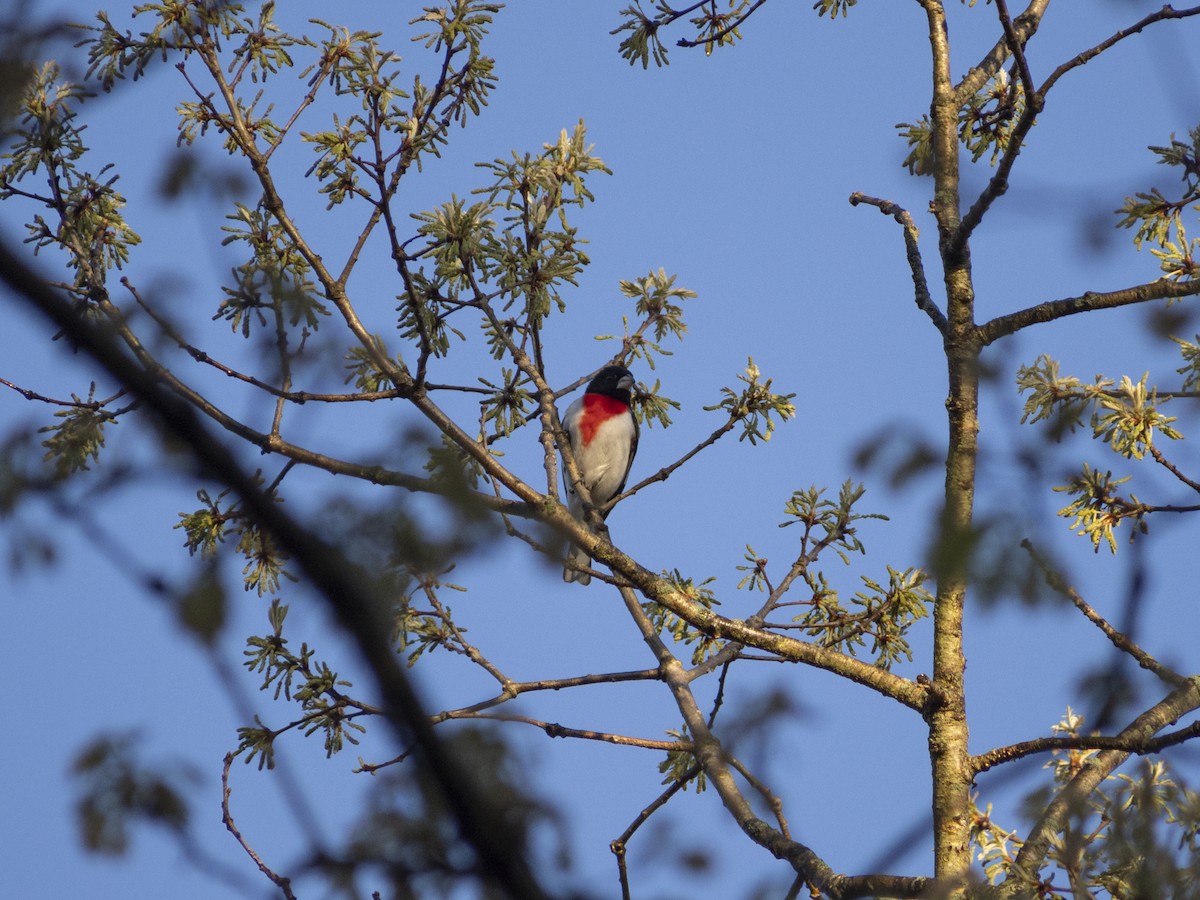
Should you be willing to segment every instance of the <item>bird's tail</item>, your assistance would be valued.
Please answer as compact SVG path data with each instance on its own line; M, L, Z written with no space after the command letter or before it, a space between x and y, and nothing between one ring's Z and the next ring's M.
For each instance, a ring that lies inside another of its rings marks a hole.
M582 585L590 584L591 576L585 572L580 571L575 567L588 567L591 563L591 559L585 551L572 544L567 555L567 563L564 568L563 578L566 583L576 582Z

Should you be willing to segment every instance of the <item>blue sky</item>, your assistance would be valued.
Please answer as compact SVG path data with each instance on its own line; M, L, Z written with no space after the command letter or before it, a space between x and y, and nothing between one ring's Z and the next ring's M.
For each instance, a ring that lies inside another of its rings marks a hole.
M866 442L920 440L943 446L944 365L938 335L914 305L899 228L875 210L846 202L853 190L894 200L914 213L932 282L938 280L928 181L907 176L895 123L915 121L929 105L924 15L915 3L861 2L846 21L818 19L806 3L768 3L744 29L745 43L710 57L673 49L667 70L631 69L616 53L617 4L519 0L498 17L488 43L501 81L487 109L405 188L414 213L484 183L473 163L537 149L580 120L614 175L591 180L597 203L576 217L593 262L547 332L547 361L555 383L569 383L613 352L592 335L617 333L628 308L616 284L662 266L700 296L687 304L688 338L655 370L634 373L683 405L671 429L644 429L634 479L678 458L721 421L705 411L752 357L782 392L795 392L798 416L761 447L728 440L613 512L613 537L651 567L713 577L726 616L746 615L757 599L734 591L745 543L782 564L794 535L776 528L792 490L862 479L869 489L862 508L892 517L861 527L867 556L826 570L841 590L922 562L941 482L935 470L894 491L882 469L856 470L851 458ZM220 644L224 675L129 574L131 567L182 581L193 571L175 524L200 485L175 472L147 471L138 484L89 507L92 522L68 522L35 504L19 522L58 541L59 561L7 576L0 649L19 686L4 755L11 776L0 827L12 896L228 898L271 893L220 825L219 767L250 707L278 725L288 713L238 670L243 637L266 630L266 600L239 592ZM1012 181L973 242L980 320L1047 300L1153 280L1158 264L1109 225L1126 194L1174 182L1145 148L1195 126L1200 93L1200 20L1158 26L1065 78L1054 91ZM783 690L797 711L770 743L743 751L785 801L793 832L842 872L869 866L928 816L928 766L922 722L906 710L813 670L749 663L730 684L729 710ZM1096 555L1051 515L1064 501L1049 489L1074 460L1124 472L1134 469L1081 436L1056 449L1019 424L1014 368L1048 352L1079 377L1149 373L1167 385L1178 362L1170 343L1145 334L1146 310L1123 310L1042 326L987 354L996 374L984 397L981 509L1037 515L1036 537L1061 555L1084 596L1114 617L1124 608L1133 552ZM117 163L132 225L145 239L126 272L224 353L243 353L224 325L210 323L220 277L236 259L216 246L227 207L215 196L168 203L155 190L175 144L174 109L186 88L169 65L93 103L86 116L99 161ZM517 680L644 668L653 664L613 593L570 586L522 546L504 546L458 567L453 608L491 658ZM1070 704L1089 712L1077 686L1082 672L1109 659L1107 644L1075 614L1005 598L968 610L969 694L973 752L1045 733ZM70 760L99 732L135 733L144 739L143 760L194 769L193 818L198 843L239 873L234 884L201 876L169 842L143 828L121 861L85 856L73 836ZM658 753L555 740L516 724L508 733L529 761L541 796L562 802L574 864L567 881L610 897L618 891L608 844L658 792ZM308 822L331 841L371 782L349 773L357 757L388 758L382 728L362 746L327 762L317 740L289 742L283 775L237 766L233 809L243 832L280 870L294 866ZM636 896L665 897L789 882L769 856L736 835L712 793L680 797L629 849ZM1147 649L1192 672L1200 614L1188 565L1195 534L1188 520L1154 523L1145 551L1147 592L1136 634ZM644 685L600 687L522 701L520 713L572 726L656 738L680 724L666 692ZM289 425L298 443L403 467L398 437L412 421L408 411L372 405L362 413L308 406ZM49 396L85 391L93 373L7 298L0 375ZM1160 4L1110 1L1053 7L1028 52L1036 78ZM345 251L346 231L302 180L310 152L301 147L278 161L297 218L330 259ZM486 679L443 653L416 671L432 711L492 695ZM344 25L385 30L413 66L426 65L405 24L419 5L361 1L336 14ZM353 679L355 667L327 618L297 591L285 589L294 644L307 639ZM949 4L956 78L996 39L994 9ZM350 283L361 313L379 331L392 320L396 287L378 253ZM288 498L297 513L315 517L346 482L312 475ZM249 420L266 414L261 403L194 367L184 372ZM50 412L5 390L0 396L2 429L47 424ZM703 881L677 881L676 854L694 845L716 856ZM929 871L929 849L921 831L888 866L905 874ZM120 426L110 438L110 458L151 459L145 444ZM540 462L532 438L509 449L512 466L533 478ZM10 202L0 212L0 235L14 241L29 210ZM919 627L906 677L927 671L928 625ZM1017 828L1011 787L990 789L979 785ZM1200 458L1186 442L1171 449L1185 471L1200 472ZM296 2L286 15L331 17L327 4ZM294 778L306 809L289 808L280 778ZM37 6L83 20L91 3ZM966 199L989 175L984 163L965 176ZM1177 754L1181 773L1200 781L1196 754ZM1012 454L1025 446L1041 467L1021 470ZM384 492L352 487L363 502L392 503ZM1 521L8 554L20 532ZM325 108L302 127L317 130Z

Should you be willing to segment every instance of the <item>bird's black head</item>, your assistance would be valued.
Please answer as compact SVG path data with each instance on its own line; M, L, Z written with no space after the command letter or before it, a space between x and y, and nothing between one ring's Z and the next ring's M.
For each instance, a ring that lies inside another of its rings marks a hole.
M599 371L589 384L586 393L599 394L619 399L627 405L631 403L631 393L634 386L634 380L632 374L627 368L620 366L607 366Z

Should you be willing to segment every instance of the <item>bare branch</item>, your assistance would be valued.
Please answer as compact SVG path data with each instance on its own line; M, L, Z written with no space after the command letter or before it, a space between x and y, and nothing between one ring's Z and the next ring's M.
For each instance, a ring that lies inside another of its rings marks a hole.
M631 900L626 862L626 849L628 842L642 825L674 796L701 773L701 768L698 763L690 767L683 776L677 779L664 791L640 812L621 835L610 843L610 848L617 859L619 877L622 887L622 900Z
M996 318L978 327L977 332L982 345L986 346L1000 339L1032 325L1053 321L1068 316L1095 310L1115 308L1163 299L1175 299L1200 294L1200 281L1172 281L1160 280L1110 292L1086 292L1080 296L1050 301Z
M448 719L465 717L471 714L501 705L525 693L544 691L553 691L582 686L607 683L619 683L633 681L660 680L661 676L657 668L654 669L586 675L560 679L555 679L526 682L505 682L503 691L494 697L459 709L446 711L433 716L432 720L435 724Z
M1087 63L1122 40L1139 33L1150 25L1160 21L1185 18L1200 15L1200 6L1177 11L1168 4L1157 11L1146 16L1128 28L1120 30L1102 42L1080 53L1055 69L1039 89L1038 94L1044 97L1051 87L1066 73Z
M232 816L230 805L231 792L230 779L230 771L235 754L227 753L224 758L221 781L222 785L222 821L226 828L263 874L279 888L286 900L298 900L291 888L290 879L277 873L266 864L261 857L248 843L236 825Z
M1171 462L1167 459L1160 449L1152 445L1148 449L1153 459L1173 475L1181 482L1194 491L1200 492L1200 483L1190 478L1183 473ZM1157 395L1161 398L1166 396L1165 394Z
M976 772L981 773L1002 764L1033 755L1057 750L1082 749L1114 750L1133 755L1149 755L1200 736L1200 720L1178 730L1149 739L1135 740L1097 735L1068 737L1044 737L997 748L974 757L972 761Z
M121 409L109 411L106 407L127 394L123 388L111 396L102 400L89 399L85 401L76 399L68 400L63 400L50 397L20 386L4 378L0 378L0 385L4 385L28 400L53 405L71 408L85 409L95 412L104 414L107 418L115 420L118 416L135 408L136 404L132 404ZM94 392L95 386L94 382L91 387Z
M1062 577L1026 538L1021 544L1042 571L1048 585L1068 599L1082 612L1087 619L1099 628L1116 648L1132 657L1140 667L1153 673L1169 685L1178 686L1188 683L1188 679L1159 662L1152 656L1141 648L1126 635L1116 629L1087 603L1075 589L1065 582Z
M946 325L946 318L931 297L918 242L919 232L909 212L890 201L855 192L849 198L851 205L865 204L877 207L883 214L891 216L902 226L906 249L906 254L911 272L914 287L916 306L927 314L940 333L945 333Z
M525 716L505 714L468 713L449 717L457 719L488 720L526 724L539 728L552 738L574 738L660 751L682 751L689 752L693 750L692 742L648 739L584 729L578 729Z

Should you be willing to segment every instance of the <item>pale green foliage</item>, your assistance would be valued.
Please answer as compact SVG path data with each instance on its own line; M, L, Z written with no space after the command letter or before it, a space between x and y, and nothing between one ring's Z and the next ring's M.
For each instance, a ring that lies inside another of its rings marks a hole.
M385 344L382 337L378 335L370 335L371 348L358 344L350 347L345 354L346 382L353 380L355 386L359 391L371 393L386 390L390 385L390 375L379 367L378 358L387 359ZM403 369L403 358L397 355L395 362Z
M1184 436L1172 426L1176 418L1164 415L1158 409L1168 398L1159 399L1156 389L1147 385L1148 373L1137 382L1124 375L1119 383L1099 376L1090 385L1073 376L1062 376L1057 362L1043 355L1032 365L1019 368L1017 379L1018 388L1027 395L1021 422L1054 421L1059 430L1077 428L1090 408L1092 435L1124 459L1141 460L1151 454L1162 464L1165 458L1154 447L1155 432L1171 440L1180 440ZM1132 494L1124 496L1115 487L1129 481L1131 476L1114 479L1111 471L1101 471L1084 464L1081 473L1067 485L1054 488L1076 498L1058 514L1072 519L1071 529L1091 540L1096 550L1103 542L1114 553L1117 547L1113 530L1128 518L1134 522L1133 536L1146 531L1145 515L1155 510ZM1189 359L1187 342L1179 341L1185 360Z
M829 588L822 574L813 577L813 595L808 610L792 619L823 646L856 656L868 637L872 641L868 651L879 668L888 669L902 658L911 662L912 652L905 635L916 621L927 616L934 598L924 586L928 576L919 569L895 570L888 566L888 584L884 586L865 576L860 576L865 588L852 595L850 611L842 607L837 592Z
M221 287L225 298L219 305L215 316L230 322L232 329L249 338L253 324L273 329L277 327L275 313L282 315L291 326L303 324L304 330L316 330L321 316L329 316L329 311L319 298L309 262L290 239L284 228L261 204L253 209L238 202L236 212L225 217L231 224L221 228L227 235L221 245L244 244L250 251L250 259L232 270L233 284ZM264 310L274 311L269 319Z
M1127 458L1142 459L1153 443L1153 435L1156 430L1166 437L1176 441L1183 436L1169 424L1177 419L1158 413L1157 390L1147 389L1148 372L1135 384L1128 376L1123 376L1115 391L1098 394L1095 398L1096 411L1093 416L1092 426L1096 438L1110 445L1115 452Z
M350 682L342 679L325 663L315 659L313 651L305 642L297 653L290 650L282 631L289 607L274 599L268 614L272 630L269 635L250 637L247 641L245 666L249 671L263 674L262 691L274 686L274 697L297 701L302 711L302 718L278 730L267 728L256 716L256 725L238 728L240 742L237 753L244 754L246 764L257 758L259 769L274 767L274 741L281 734L293 728L301 728L306 736L322 731L327 757L343 750L346 741L357 745L356 733L365 733L365 728L353 720L366 712L363 706L347 697L341 689L352 686Z
M1134 530L1130 537L1147 531L1144 517L1146 510L1133 493L1126 498L1113 489L1118 485L1128 482L1131 476L1114 479L1111 471L1101 472L1084 463L1080 474L1067 485L1053 488L1059 492L1068 493L1077 499L1059 511L1058 515L1073 519L1069 527L1078 534L1089 538L1097 551L1103 540L1112 553L1116 552L1115 528L1127 519L1132 519Z
M747 386L739 393L728 387L722 388L723 399L720 403L703 408L709 411L722 409L742 424L743 431L739 436L739 440L749 439L751 444L756 444L758 440L769 440L775 428L773 416L785 421L795 416L796 408L791 401L795 394L778 395L771 391L773 379L761 380L761 372L750 358L744 373L737 377Z
M236 550L247 560L243 570L244 586L247 591L254 590L259 596L275 594L279 588L280 579L285 578L294 581L298 579L284 568L288 556L271 536L254 523L243 521Z
M1011 79L1003 68L997 74L963 104L958 113L959 140L975 163L990 153L989 161L994 166L1001 155L1007 151L1016 125L1025 109L1025 99L1023 87L1018 80ZM931 175L934 170L931 121L926 114L915 123L902 123L896 126L910 148L902 164L914 175Z
M27 227L27 239L37 251L53 248L65 251L67 263L74 271L76 288L102 283L108 269L122 267L129 260L129 250L141 240L123 219L124 197L113 188L118 179L105 165L94 175L78 167L86 149L82 137L83 126L77 121L79 105L90 95L82 86L61 80L61 72L55 63L47 63L31 73L22 95L16 126L9 138L9 148L0 159L0 201L16 196L36 201L54 212L50 218L37 213ZM18 186L35 175L42 185L41 193Z
M1185 391L1192 391L1200 389L1200 343L1194 343L1175 337L1171 339L1180 345L1180 351L1185 364L1176 370L1180 374L1184 375L1184 380L1181 387ZM1196 340L1200 342L1200 335L1196 335Z
M213 560L225 536L226 524L231 516L221 510L219 504L229 492L223 491L214 500L206 490L200 488L197 492L197 497L203 505L200 509L190 513L179 512L180 522L173 527L185 531L185 544L190 554L199 554L203 560Z
M488 211L503 212L505 225L498 233L492 228L486 252L490 262L483 270L484 277L496 276L506 311L515 299L523 301L529 327L537 329L555 306L561 313L566 307L558 289L565 283L576 285L576 277L590 261L580 246L585 243L567 218L567 206L582 207L595 200L585 180L592 172L611 173L587 142L585 125L581 120L570 133L563 128L556 143L546 143L540 155L513 155L511 160L497 160L483 166L496 180L489 186L475 191L488 197Z
M849 565L848 552L865 553L865 548L857 536L857 531L852 523L865 519L888 520L883 514L854 512L854 506L865 493L865 487L846 481L841 487L836 501L825 498L825 488L812 487L794 492L785 505L785 511L789 517L779 527L799 525L804 529L803 544L814 541L822 546L833 546L843 561Z
M641 606L658 630L668 632L675 641L687 645L696 644L692 657L693 664L698 665L719 649L724 642L698 631L670 610L653 601L646 601ZM720 603L712 590L706 587L717 579L710 577L697 584L692 578L685 576L677 569L670 572L663 571L662 576L671 586L672 590L699 606L709 610Z
M567 217L568 206L582 207L594 199L585 181L590 173L609 172L586 139L586 129L581 121L571 133L564 129L555 143L545 143L541 155L525 154L481 166L492 175L491 183L473 192L485 198L469 204L457 197L435 209L414 215L426 247L413 253L413 258L433 263L430 269L405 270L408 291L399 310L402 335L419 340L424 353L441 357L449 351L449 333L463 337L463 331L451 329L450 320L468 310L484 313L483 329L495 360L508 356L512 347L534 343L546 317L567 307L560 292L565 284L575 285L579 274L589 261L582 248L585 243ZM499 301L504 319L490 305L493 299ZM480 295L490 288L485 305Z
M675 286L676 274L668 275L661 267L657 272L651 271L644 278L620 281L618 286L622 295L635 301L635 313L643 320L634 333L630 334L628 318L624 319L625 333L622 339L625 353L645 360L652 370L656 367L655 356L671 356L672 352L662 347L661 342L668 334L682 340L688 328L683 320L683 307L677 301L697 298L697 293L689 289ZM613 335L603 335L598 339L605 340L615 339ZM654 336L652 341L645 336L651 330Z
M906 634L914 623L927 615L934 598L924 586L928 576L919 569L898 570L888 567L887 586L861 575L863 589L852 594L848 608L842 604L838 591L829 585L826 575L813 567L822 552L832 547L844 563L849 564L848 553L866 554L854 523L866 519L887 519L881 515L854 511L865 489L848 481L842 485L836 501L825 497L825 489L813 487L795 492L785 506L789 517L780 527L799 525L802 529L796 571L808 590L809 598L790 601L787 605L803 607L804 611L793 616L790 622L820 645L855 657L870 638L869 652L877 666L886 670L902 659L912 660ZM752 573L739 584L753 587L766 582L765 561L756 559L748 546L746 560L752 563Z
M739 590L745 589L755 591L763 591L768 589L768 582L766 576L766 567L768 560L759 556L752 546L746 544L744 558L749 565L737 566L735 570L749 573L741 579L735 587Z
M495 384L483 378L478 379L482 385L492 391L490 398L482 402L481 428L485 432L490 422L494 435L507 435L524 425L534 398L531 393L520 386L523 376L516 370L505 368L502 371L502 380L500 384Z
M1044 871L1019 871L1014 861L1023 844L1016 832L1002 828L992 821L990 804L984 812L972 807L971 838L990 884L1012 876L1028 888L1026 896L1049 899L1062 895L1055 878L1061 875L1072 886L1071 897L1131 900L1148 897L1192 897L1200 885L1200 860L1197 833L1200 828L1200 796L1174 782L1166 763L1162 759L1144 761L1138 774L1112 774L1078 806L1071 809L1063 828L1052 835ZM1045 767L1052 771L1055 785L1066 786L1100 750L1084 746L1076 748L1053 748ZM1055 736L1085 743L1089 735L1083 731L1083 718L1068 708L1065 717L1050 730ZM1036 809L1049 798L1042 792L1032 799L1031 808Z
M39 429L39 433L50 434L41 444L47 449L43 459L53 464L55 477L64 478L76 472L89 470L89 460L95 463L99 458L99 453L105 442L104 425L113 420L110 415L86 405L81 405L56 412L55 417L60 420L57 424ZM87 403L73 394L72 399L81 404Z
M658 765L658 771L664 776L661 783L665 785L683 781L689 774L693 775L690 782L694 787L696 794L702 793L707 787L706 776L701 768L697 773L692 771L696 766L696 759L693 753L687 750L668 750L666 756ZM666 729L667 736L681 742L688 742L692 739L687 724L683 723L679 729ZM689 783L685 782L682 789L687 789Z
M1127 198L1117 214L1121 216L1117 226L1134 229L1134 245L1140 248L1145 241L1158 245L1150 250L1158 259L1165 278L1178 281L1188 281L1200 275L1200 238L1188 239L1183 215L1187 209L1200 213L1200 125L1189 132L1189 142L1179 141L1173 136L1168 147L1150 147L1160 164L1176 168L1183 183L1183 188L1170 198L1156 187Z
M276 594L281 578L295 581L296 577L285 569L287 556L271 537L239 511L236 505L223 509L221 504L228 492L223 492L214 499L206 490L200 489L196 495L204 506L190 513L179 512L180 520L174 527L185 532L185 545L191 555L199 554L206 562L215 559L221 545L226 539L231 524L237 539L236 550L245 560L243 571L245 590L253 590L260 596Z
M971 802L970 813L970 838L972 843L978 850L976 858L982 865L985 876L991 884L996 884L1010 873L1015 856L1019 850L1020 840L1017 831L1004 829L992 820L992 804L988 804L985 810L979 810L975 803L978 795L974 795Z
M680 403L660 394L661 382L656 379L653 386L647 390L642 390L641 384L633 397L632 407L635 416L641 424L651 428L656 421L665 428L671 425L672 421L668 409L680 410Z
M618 53L632 65L640 62L645 70L651 60L659 67L669 64L668 51L659 36L659 30L690 14L688 21L692 32L689 37L678 41L680 47L703 47L706 56L722 46L731 46L742 38L738 27L762 4L747 0L711 0L690 5L683 9L675 9L665 0L656 0L650 13L644 12L640 0L634 0L633 4L619 11L623 23L609 33L613 35L628 34L619 42ZM853 5L856 0L833 0L838 5Z
M719 3L715 1L699 7L696 16L689 18L689 23L694 27L697 37L691 40L703 47L706 55L711 55L714 49L724 46L731 46L742 37L737 26L743 19L751 4L751 0L727 0L728 6L727 11L720 11Z
M668 51L657 34L662 24L661 17L668 17L674 12L665 0L659 0L655 6L655 18L650 17L642 10L640 0L635 0L634 4L621 10L620 14L624 20L622 24L609 33L613 35L629 32L621 41L618 48L620 55L632 65L639 61L646 70L652 58L656 66L663 66L669 64Z
M1064 376L1060 374L1060 363L1047 355L1042 355L1030 366L1023 366L1018 369L1016 380L1019 391L1030 395L1025 400L1021 423L1033 423L1054 418L1060 425L1072 430L1080 423L1092 398L1111 386L1112 381L1098 376L1093 385L1086 385L1074 376Z
M818 0L813 4L813 9L817 11L819 16L829 15L831 21L835 21L839 14L843 19L848 15L848 11L857 4L857 0Z
M451 607L441 602L440 591L447 590L466 593L464 587L443 580L441 576L402 570L397 573L398 580L393 631L393 638L399 651L408 651L407 662L411 667L426 652L441 648L453 653L470 655L473 650L464 637L468 630L455 624ZM417 606L417 595L423 598L427 606Z

